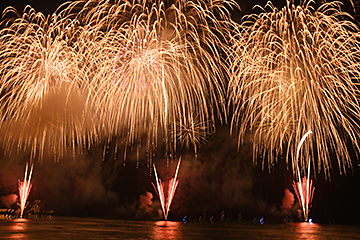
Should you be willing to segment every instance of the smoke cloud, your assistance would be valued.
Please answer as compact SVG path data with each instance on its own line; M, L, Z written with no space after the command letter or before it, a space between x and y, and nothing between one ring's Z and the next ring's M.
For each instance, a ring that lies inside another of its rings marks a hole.
M146 194L147 195L140 195L139 200L140 203L138 212L137 213L138 217L144 217L151 216L152 214L152 210L151 206L153 203L152 198L153 200L153 194L147 191Z
M285 189L285 194L283 199L282 200L282 204L280 208L285 214L290 214L292 209L293 208L295 199L293 194L291 193L289 189Z
M1 200L1 204L5 206L7 208L11 208L12 206L16 201L18 197L16 194L11 194L7 196L3 196L0 198Z

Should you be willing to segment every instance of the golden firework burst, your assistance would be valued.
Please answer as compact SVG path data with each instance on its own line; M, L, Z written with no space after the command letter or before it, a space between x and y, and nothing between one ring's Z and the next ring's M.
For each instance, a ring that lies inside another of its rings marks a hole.
M231 125L232 131L238 126L240 144L248 128L253 135L254 147L254 156L262 155L268 159L268 165L274 163L275 156L286 154L286 161L291 157L292 165L296 164L294 159L296 148L301 138L308 129L312 129L314 134L311 141L306 144L301 154L302 161L307 162L311 156L320 171L322 166L327 174L331 164L331 155L334 154L341 171L351 166L347 140L351 141L355 149L359 149L359 101L358 81L360 74L359 59L360 55L359 36L359 29L348 14L342 11L336 3L325 3L315 10L312 6L314 1L305 1L300 5L295 5L289 0L284 8L278 9L269 2L261 14L254 14L247 16L234 36L235 40L232 70L232 76L229 86L229 94L235 109Z

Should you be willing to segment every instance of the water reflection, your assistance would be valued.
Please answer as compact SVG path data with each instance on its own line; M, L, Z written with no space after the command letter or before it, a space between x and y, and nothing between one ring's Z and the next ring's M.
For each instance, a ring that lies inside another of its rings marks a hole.
M156 221L153 230L153 239L164 239L175 240L182 239L182 234L180 228L182 224L180 223L182 222L164 221Z
M26 231L28 228L28 220L23 218L19 218L11 221L13 224L10 225L8 230L11 234L9 237L9 239L27 239Z
M312 240L321 239L320 234L320 225L319 225L315 223L303 222L301 223L297 223L295 228L296 234L297 232L298 239L307 239Z

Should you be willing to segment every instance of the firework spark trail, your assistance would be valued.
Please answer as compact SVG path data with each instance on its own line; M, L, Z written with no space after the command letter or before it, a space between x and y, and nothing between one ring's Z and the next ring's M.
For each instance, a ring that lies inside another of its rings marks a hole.
M158 178L156 169L155 164L153 165L154 171L154 172L156 180L156 188L155 186L152 182L152 184L158 195L160 200L160 202L163 212L166 221L167 217L167 211L165 209L165 204L166 204L165 200L164 187L164 183Z
M301 180L301 175L300 168L298 164L300 150L306 138L313 132L310 129L301 139L297 149L296 159L297 165L296 164L298 178L298 182L293 181L293 187L297 196L303 211L304 219L307 223L308 219L309 207L311 203L314 191L315 187L314 189L312 185L312 181L310 178L310 161L308 161L307 170L307 177L302 178Z
M348 14L341 11L336 3L325 3L315 10L311 7L315 2L308 0L297 6L288 0L286 6L279 10L269 2L261 14L253 14L246 16L234 35L234 53L232 57L231 78L228 91L231 101L234 105L234 112L231 124L231 131L238 127L240 145L243 141L248 128L253 136L254 148L254 158L260 155L263 160L263 168L267 158L270 169L277 156L281 155L286 156L286 162L296 165L294 153L302 135L309 129L313 130L316 143L312 142L302 151L301 156L317 156L317 164L313 163L319 170L323 168L325 173L329 177L331 165L331 153L337 160L341 172L352 166L347 145L348 139L352 142L354 149L359 149L360 125L359 104L358 100L359 94L357 79L360 79L360 64L359 29Z
M181 160L181 157L178 162L178 163L174 178L170 179L168 185L168 193L166 201L165 200L164 187L164 183L159 179L158 178L155 165L153 166L156 180L156 186L152 183L153 186L157 193L159 197L165 220L167 220L169 211L170 211L170 208L175 192L178 185L178 179L177 181L178 172Z
M25 175L24 180L22 183L19 179L18 184L19 196L20 202L19 207L20 205L20 218L24 217L23 216L24 210L26 207L27 203L27 199L29 195L30 191L32 187L32 184L30 183L33 169L33 164L29 173L29 177L27 179L28 169L28 164L26 164Z
M177 181L178 172L181 160L181 157L178 162L177 168L176 171L174 178L172 178L169 182L168 196L167 201L167 209L166 207L167 215L170 210L170 208L175 192L178 185L178 179Z
M313 196L315 188L312 184L314 182L310 179L304 177L303 179L297 182L293 182L293 187L295 191L297 197L302 208L302 211L304 216L304 220L306 223L309 219L309 216L308 216L310 209ZM305 196L306 193L306 198Z

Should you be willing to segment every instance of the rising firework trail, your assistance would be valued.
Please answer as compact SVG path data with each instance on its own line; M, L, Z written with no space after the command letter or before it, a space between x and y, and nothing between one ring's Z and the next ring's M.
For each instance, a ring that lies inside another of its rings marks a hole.
M181 160L181 157L178 162L178 163L174 178L170 179L168 185L168 190L167 199L165 200L164 186L164 182L161 181L158 177L155 165L155 163L153 167L156 180L156 186L152 183L153 186L158 195L163 212L163 214L166 221L170 210L170 208L176 189L178 185L178 179L177 181L178 172Z
M245 17L234 36L234 55L232 55L231 79L229 85L229 95L234 108L231 131L239 130L239 145L243 142L245 134L250 130L254 145L254 158L261 156L263 160L263 168L267 158L269 170L277 156L286 156L286 164L291 158L293 167L297 164L292 156L295 152L301 138L308 129L313 129L314 138L317 142L310 142L301 154L303 159L310 154L317 156L318 162L313 166L323 170L329 176L331 166L331 154L337 159L340 172L352 167L347 143L352 142L354 149L359 149L360 128L359 123L360 117L358 81L360 77L360 44L358 40L360 36L359 28L350 15L342 11L336 2L324 3L316 10L312 7L315 3L310 0L302 1L299 6L288 0L285 7L278 9L269 1L260 14L252 14Z
M308 219L308 215L310 208L315 188L312 185L312 181L310 178L310 161L308 161L307 170L307 177L303 177L301 180L301 175L300 168L297 164L296 169L297 167L298 182L293 181L293 187L295 191L297 197L301 206L303 211L304 219L307 223ZM302 138L300 141L297 151L296 157L296 161L298 164L299 152L300 154L300 149L307 136L313 132L310 129Z
M313 181L311 179L304 177L303 179L298 181L298 182L293 181L293 187L295 191L297 197L301 206L304 217L304 221L306 222L309 220L308 216L310 209L315 187L312 186Z
M164 189L164 183L158 178L156 169L155 164L153 165L154 171L156 182L156 188L155 186L152 182L152 184L158 195L162 209L165 219L165 220L167 219L166 208L165 198Z
M30 184L33 168L33 163L31 166L30 173L29 171L29 176L27 176L28 172L28 164L26 164L25 175L24 180L23 182L19 180L18 181L18 185L20 204L19 203L20 209L20 218L24 217L23 216L24 210L26 207L27 203L27 199L29 195L32 186L31 182Z

